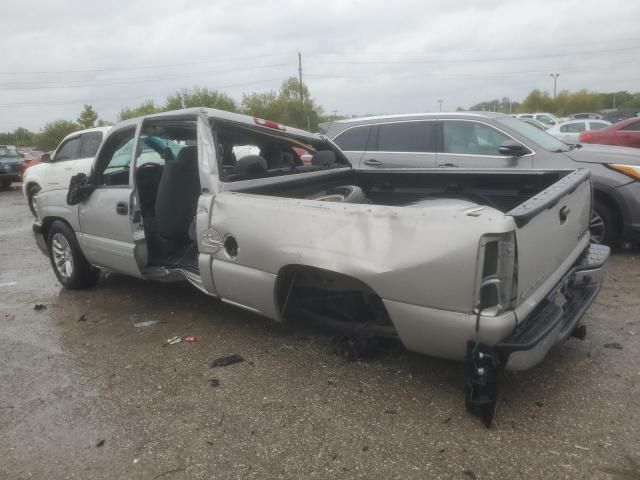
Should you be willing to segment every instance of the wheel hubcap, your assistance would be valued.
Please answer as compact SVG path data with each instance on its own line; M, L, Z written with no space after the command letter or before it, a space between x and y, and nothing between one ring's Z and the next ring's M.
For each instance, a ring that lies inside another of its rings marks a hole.
M31 195L29 201L32 211L36 213L36 216L38 213L36 199L37 193L35 193Z
M606 233L606 226L603 219L597 212L593 211L591 217L589 226L590 232L591 242L598 244L602 243L605 237Z
M73 273L73 269L74 265L73 260L73 255L69 244L65 236L60 233L55 233L52 239L52 252L55 266L58 272L63 278L67 279L71 277Z

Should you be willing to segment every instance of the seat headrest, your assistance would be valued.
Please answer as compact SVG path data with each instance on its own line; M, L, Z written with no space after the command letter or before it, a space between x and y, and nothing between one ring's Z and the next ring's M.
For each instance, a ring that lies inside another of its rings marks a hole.
M262 156L256 155L248 155L237 160L235 168L235 173L244 177L251 178L258 178L266 176L267 172L267 161Z
M176 161L175 159L175 164L183 168L190 168L197 167L197 146L184 146L179 152Z
M334 152L329 150L323 150L321 151L316 151L313 155L311 160L311 164L317 166L328 166L336 163L336 157Z
M268 169L278 169L284 167L284 163L283 150L281 146L276 144L270 144L263 148L260 152L261 156L265 158L267 162Z

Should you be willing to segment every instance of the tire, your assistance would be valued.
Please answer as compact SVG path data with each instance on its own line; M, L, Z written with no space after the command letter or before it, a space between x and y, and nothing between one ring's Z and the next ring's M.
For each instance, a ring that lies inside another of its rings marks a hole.
M35 197L40 190L41 190L39 186L37 185L33 185L28 188L27 193L28 206L32 214L37 218L38 214L37 213L37 209L35 203Z
M360 187L348 185L346 186L341 186L332 188L318 193L308 198L314 200L343 203L369 203L364 193Z
M48 245L50 261L57 278L64 287L70 289L86 289L92 287L97 283L99 276L99 271L96 267L91 266L83 254L79 246L74 232L66 223L59 221L55 221L49 229L47 245Z
M619 241L620 226L616 215L612 209L606 204L596 200L594 202L592 214L590 221L591 242L597 244L604 244L615 248Z

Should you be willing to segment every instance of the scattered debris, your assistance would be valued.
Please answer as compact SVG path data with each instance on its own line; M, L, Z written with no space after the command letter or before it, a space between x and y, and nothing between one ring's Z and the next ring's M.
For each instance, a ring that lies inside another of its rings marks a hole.
M107 440L103 439L99 441L98 441L96 445L96 448L99 448L104 446L105 445L105 441Z
M540 408L544 406L544 403L540 401L536 401L535 404L536 406Z
M587 447L585 447L578 445L574 445L576 449L582 450L585 451L590 451L591 449Z
M384 412L386 414L398 414L398 411L394 409L385 409Z
M172 345L179 343L182 341L182 337L180 335L172 337L166 341L163 345L163 346Z
M158 320L142 320L144 321L139 321L134 323L134 327L138 328L142 328L156 325L160 323L160 321Z
M48 307L44 304L35 304L33 309L37 311L46 310L47 308Z
M210 379L209 382L211 387L216 387L220 386L220 380L218 379Z
M179 468L178 468L166 471L156 475L153 478L154 480L158 478L160 478L170 474L179 472L184 471L187 469L183 467Z
M17 282L13 281L14 282L10 282L0 283L0 287L2 287L13 286L17 284Z
M616 342L612 342L612 343L603 344L604 348L607 348L621 350L623 349L623 347L620 343Z
M441 422L444 424L445 424L449 423L452 419L452 417L450 416L448 417Z
M133 464L137 464L139 461L140 460L136 458L133 460Z
M469 470L464 470L463 473L464 477L471 480L476 480L477 477L476 476L473 471Z
M87 315L83 314L78 318L77 322L86 322L87 320L86 316Z
M219 426L223 426L222 425L225 415L225 413L223 412L219 421Z
M227 366L232 364L237 363L244 361L244 359L241 355L237 354L233 354L221 357L214 359L211 363L211 368Z
M364 452L368 451L369 447L365 445L365 446L362 447L362 451Z
M193 335L186 335L182 337L182 341L187 342L193 342L197 341L197 336Z
M207 444L211 446L215 445L214 444L214 443L210 441L206 441Z

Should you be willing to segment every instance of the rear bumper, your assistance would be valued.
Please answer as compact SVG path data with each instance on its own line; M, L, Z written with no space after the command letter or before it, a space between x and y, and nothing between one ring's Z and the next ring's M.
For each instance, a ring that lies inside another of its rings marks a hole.
M605 263L609 255L609 248L601 245L591 245L584 256L552 290L545 299L519 326L516 331L495 345L503 366L509 370L524 370L532 367L541 361L553 346L569 337L580 324L580 321L602 287Z
M32 230L33 230L35 240L37 245L43 254L47 256L49 255L47 246L42 227L38 224L33 224Z

